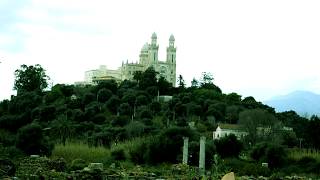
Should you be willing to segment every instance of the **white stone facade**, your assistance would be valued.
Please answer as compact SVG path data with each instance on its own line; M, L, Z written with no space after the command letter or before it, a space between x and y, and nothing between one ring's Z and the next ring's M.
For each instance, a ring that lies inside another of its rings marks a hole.
M120 81L121 79L121 72L118 68L118 70L115 70L107 69L106 66L102 65L98 68L100 69L90 70L85 72L85 84L93 84L98 81L100 80L113 79L117 81Z
M227 136L231 134L233 134L238 138L236 139L241 139L245 136L249 134L248 133L244 131L236 125L226 124L219 124L215 131L213 131L213 139L219 139L223 137Z
M124 80L128 79L129 80L133 80L133 76L136 71L145 71L147 68L152 67L160 74L158 75L163 77L175 87L176 81L176 48L174 44L176 40L172 34L169 39L169 44L167 48L167 55L165 61L159 61L158 54L159 45L157 43L157 36L154 32L151 37L151 43L144 44L140 52L139 59L139 63L128 63L128 60L125 64L123 61L121 68L120 66L117 70L111 70L106 68L106 66L100 66L100 68L95 70L85 71L85 82L88 84L92 84L96 81L107 79L114 79L118 81Z

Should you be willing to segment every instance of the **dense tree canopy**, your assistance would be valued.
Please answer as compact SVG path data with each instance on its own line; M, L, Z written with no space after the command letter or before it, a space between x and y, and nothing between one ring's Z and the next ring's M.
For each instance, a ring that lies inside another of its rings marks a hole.
M270 136L272 132L268 130L270 129L269 128L275 129L274 128L277 124L278 121L274 115L264 110L260 109L255 109L251 110L247 110L243 111L239 114L239 123L243 125L249 134L248 137L250 142L254 144L257 142L259 133L263 133L264 136Z
M15 71L15 75L14 90L17 90L18 94L25 92L35 91L39 91L40 92L48 86L48 82L47 82L49 78L45 73L45 71L39 64L27 66L28 65L23 64L20 68Z
M181 74L178 79L178 87L174 87L163 77L159 76L153 68L149 68L144 72L134 73L134 79L118 82L111 80L100 81L97 85L73 85L57 84L50 90L43 92L47 85L48 78L43 68L39 65L32 66L22 65L20 69L15 71L16 77L14 88L18 91L18 95L0 102L0 139L3 146L17 148L28 154L35 153L50 154L52 147L52 143L59 143L64 144L70 140L80 140L87 144L94 146L104 146L108 149L111 144L136 138L143 138L147 140L134 145L128 154L134 163L147 163L154 164L166 162L177 163L181 162L181 155L182 137L186 136L190 137L190 152L193 156L190 160L192 165L196 164L198 156L199 136L206 136L208 140L207 161L212 163L212 154L217 152L220 156L237 158L242 148L250 147L249 142L253 146L262 142L269 141L290 147L300 146L320 149L319 145L320 119L314 115L310 121L301 117L293 111L277 113L272 108L257 101L252 97L243 97L236 93L224 94L220 88L213 83L213 76L209 73L203 73L200 80L193 79L191 86L187 88ZM214 142L208 139L212 139L212 133L219 123L241 124L249 134L243 141L243 146L234 135ZM264 156L274 160L272 153L265 153ZM269 148L268 152L274 152L280 150L277 148ZM263 138L259 138L259 132L268 134ZM286 132L281 129L288 129Z

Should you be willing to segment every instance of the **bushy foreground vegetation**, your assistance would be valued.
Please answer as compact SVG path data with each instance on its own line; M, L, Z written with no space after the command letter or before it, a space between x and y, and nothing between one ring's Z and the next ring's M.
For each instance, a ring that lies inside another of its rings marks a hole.
M64 145L60 144L56 144L54 150L53 150L51 158L62 158L69 164L71 164L73 160L78 159L83 159L86 164L92 162L103 162L103 160L110 156L110 150L105 148L101 146L94 147L90 147L86 144L82 143L68 143Z
M182 163L182 155L183 137L189 137L189 151L188 170L196 175L199 158L199 140L201 136L206 136L206 170L213 176L217 177L225 172L232 170L240 175L267 176L277 173L281 175L302 174L320 175L319 170L319 159L317 154L310 156L301 152L293 151L292 148L311 149L315 152L320 148L319 144L320 120L317 116L312 116L310 120L299 116L294 111L276 113L274 109L256 101L253 97L242 97L236 93L224 94L220 88L213 83L213 76L209 73L203 73L200 80L193 79L190 87L186 87L182 75L178 79L178 87L173 87L162 77L158 77L156 72L151 68L139 73L135 73L132 81L127 80L118 83L113 80L99 81L96 85L86 85L82 86L59 84L47 89L47 77L40 65L32 66L23 65L15 74L16 78L14 87L17 91L17 95L12 96L10 100L4 100L0 102L0 157L5 164L9 158L17 166L24 162L23 158L36 154L48 157L52 160L59 159L65 163L65 168L58 170L62 173L68 173L82 169L92 162L99 162L104 164L105 170L116 167L128 170L141 167L159 174L171 174L172 165ZM212 140L212 133L220 123L237 125L247 132L246 136L241 139L233 135L223 137L218 140ZM162 95L173 97L163 101ZM261 163L268 163L268 167L262 166Z

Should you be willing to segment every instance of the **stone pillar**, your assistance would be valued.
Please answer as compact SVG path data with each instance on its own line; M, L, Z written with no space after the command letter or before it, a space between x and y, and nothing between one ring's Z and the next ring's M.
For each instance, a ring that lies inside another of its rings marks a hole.
M188 163L188 146L189 138L187 137L183 137L184 142L183 149L183 162L182 163L187 165Z
M206 138L205 136L201 136L200 141L200 146L199 161L199 168L201 175L205 175L205 146Z

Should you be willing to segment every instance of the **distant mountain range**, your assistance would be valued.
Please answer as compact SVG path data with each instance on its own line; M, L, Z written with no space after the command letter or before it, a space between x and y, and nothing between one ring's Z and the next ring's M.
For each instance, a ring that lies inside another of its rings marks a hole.
M275 108L276 112L280 112L292 110L296 111L299 115L304 116L310 116L314 114L319 116L320 114L320 95L312 92L306 91L296 91L289 94L281 96L274 97L269 100L263 102L263 103Z

